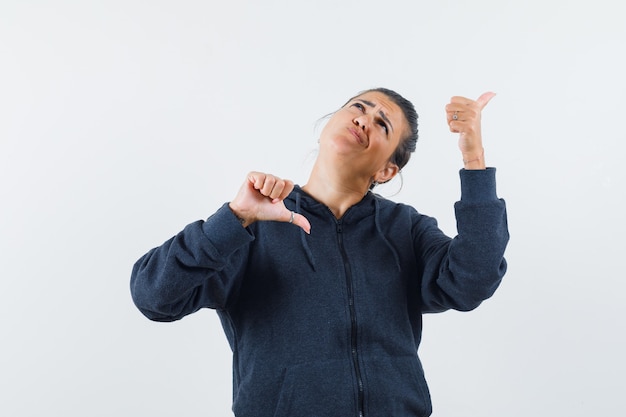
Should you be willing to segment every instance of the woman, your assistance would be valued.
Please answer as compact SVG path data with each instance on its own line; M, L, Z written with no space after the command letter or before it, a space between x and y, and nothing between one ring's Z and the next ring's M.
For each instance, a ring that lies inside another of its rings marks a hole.
M417 140L417 115L411 103L389 89L374 89L359 94L334 113L320 134L319 153L307 183L301 187L272 175L251 171L235 198L204 221L197 221L138 260L132 271L131 288L135 305L151 320L173 321L204 307L216 309L233 352L233 411L238 417L291 416L428 416L431 412L430 397L417 351L421 336L421 314L452 309L464 311L473 309L494 293L507 268L503 255L508 239L505 205L495 192L495 168L485 168L479 115L494 93L485 93L476 101L457 96L445 107L450 131L458 133L464 168L460 171L462 196L455 206L459 234L452 240L439 229L435 219L421 214L410 206L394 203L370 192L375 185L391 180L406 165Z

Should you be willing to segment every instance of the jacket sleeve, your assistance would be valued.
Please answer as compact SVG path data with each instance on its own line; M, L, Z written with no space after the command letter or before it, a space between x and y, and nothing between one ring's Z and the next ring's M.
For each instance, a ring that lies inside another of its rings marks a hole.
M457 236L451 239L443 234L433 219L418 228L416 243L423 270L421 285L422 309L424 313L438 312L450 309L468 311L477 307L486 299L493 295L506 271L507 265L504 254L509 238L505 202L496 195L495 167L484 170L461 170L461 199L454 205L457 223Z
M188 225L179 233L158 247L151 250L139 259L132 268L130 284L132 299L139 310L149 319L157 321L175 321L204 307L222 309L236 293L243 277L249 246L254 237L243 228L226 203L219 210L205 221L197 221Z

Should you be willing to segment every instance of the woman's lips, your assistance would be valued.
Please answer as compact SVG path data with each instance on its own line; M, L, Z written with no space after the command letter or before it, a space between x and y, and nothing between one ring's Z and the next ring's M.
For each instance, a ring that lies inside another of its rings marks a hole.
M348 128L348 129L352 135L356 138L357 142L363 146L367 146L367 142L365 140L361 135L357 129L353 128Z

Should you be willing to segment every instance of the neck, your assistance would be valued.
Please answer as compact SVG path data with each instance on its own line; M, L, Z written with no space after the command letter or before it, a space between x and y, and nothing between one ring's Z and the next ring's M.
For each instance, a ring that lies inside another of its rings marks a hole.
M331 211L337 219L341 218L349 208L361 201L369 189L370 183L370 179L365 179L355 178L354 173L346 173L343 176L339 173L335 172L331 175L316 164L313 169L307 183L301 188L318 201L326 205Z

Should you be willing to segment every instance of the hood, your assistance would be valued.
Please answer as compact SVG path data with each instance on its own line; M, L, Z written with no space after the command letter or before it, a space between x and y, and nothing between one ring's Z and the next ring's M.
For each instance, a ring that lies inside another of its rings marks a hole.
M390 202L379 195L369 191L365 195L363 199L348 209L341 219L337 219L329 208L324 204L316 200L302 189L300 186L296 185L291 193L285 200L285 205L289 209L306 216L310 213L327 213L329 219L331 219L337 224L352 225L357 224L362 220L373 215L377 234L383 243L391 252L394 257L399 272L401 267L398 253L389 240L382 231L381 224L381 204L384 202L388 203ZM315 270L316 262L314 254L311 250L307 240L307 234L300 228L300 241L306 253L311 268ZM315 233L314 229L310 232Z

